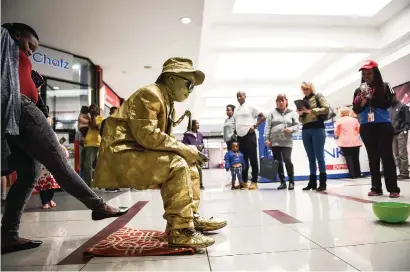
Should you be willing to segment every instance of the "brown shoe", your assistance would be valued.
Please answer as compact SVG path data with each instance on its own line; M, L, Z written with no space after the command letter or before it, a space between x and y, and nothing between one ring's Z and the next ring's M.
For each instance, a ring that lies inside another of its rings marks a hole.
M240 183L240 188L243 189L247 189L248 187L248 183L247 182L244 182Z
M19 239L14 239L10 241L6 241L6 239L2 239L1 250L1 254L4 254L19 251L26 250L39 247L42 243L42 241L32 240L27 239L23 238L17 238Z
M92 220L96 221L105 219L113 217L119 217L127 213L128 212L128 208L126 207L122 207L116 208L105 204L103 209L95 210L92 211Z

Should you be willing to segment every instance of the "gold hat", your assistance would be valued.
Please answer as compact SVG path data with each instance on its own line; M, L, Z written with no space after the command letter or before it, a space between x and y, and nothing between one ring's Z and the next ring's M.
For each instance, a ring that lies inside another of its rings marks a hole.
M195 80L194 85L196 86L200 85L204 82L205 76L205 75L202 71L193 69L193 65L192 60L184 58L176 57L167 60L163 65L162 74L165 73L193 73L195 77Z

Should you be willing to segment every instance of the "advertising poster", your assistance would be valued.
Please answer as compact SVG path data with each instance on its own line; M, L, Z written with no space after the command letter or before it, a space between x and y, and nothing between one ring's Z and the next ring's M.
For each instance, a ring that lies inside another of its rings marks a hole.
M336 140L334 137L334 122L325 122L327 138L325 144L325 157L328 179L335 179L348 178L350 177L344 156L340 149L337 145ZM294 166L295 180L308 180L310 172L309 169L309 162L304 148L301 129L293 135L293 140L292 161ZM367 174L369 173L369 166L366 149L363 145L360 150L360 161L362 173ZM260 137L258 142L260 158L267 154L271 158L273 153L265 147L263 137ZM259 134L263 135L265 123L264 123L259 126ZM260 182L276 182L261 177ZM287 177L286 168L285 170L285 174ZM278 177L276 181L279 181Z

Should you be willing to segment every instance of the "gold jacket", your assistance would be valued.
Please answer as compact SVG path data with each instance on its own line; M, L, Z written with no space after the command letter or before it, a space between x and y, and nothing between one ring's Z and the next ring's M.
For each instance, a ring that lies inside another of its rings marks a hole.
M151 185L162 184L169 178L171 163L173 156L179 155L188 162L195 162L197 157L197 150L179 142L171 136L172 130L172 125L170 118L174 119L174 109L169 97L167 87L160 84L153 84L139 89L111 116L107 118L100 147L94 179L95 186L99 188L129 188L146 189Z

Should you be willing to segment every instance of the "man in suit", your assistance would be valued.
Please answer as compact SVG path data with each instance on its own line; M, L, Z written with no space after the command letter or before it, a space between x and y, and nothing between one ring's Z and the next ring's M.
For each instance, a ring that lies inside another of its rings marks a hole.
M154 185L159 185L165 211L164 217L167 221L168 242L170 246L179 247L206 248L215 242L213 238L202 235L201 231L213 231L227 226L226 221L219 221L212 219L206 219L198 215L198 210L200 198L200 179L196 165L201 164L204 158L195 146L189 146L179 142L172 136L172 128L175 123L174 119L175 115L174 102L181 102L187 99L195 86L202 84L205 78L204 72L193 69L192 60L181 58L171 58L164 63L162 72L156 83L140 88L111 116L107 118L95 174L95 185L100 188L124 188L147 189Z

